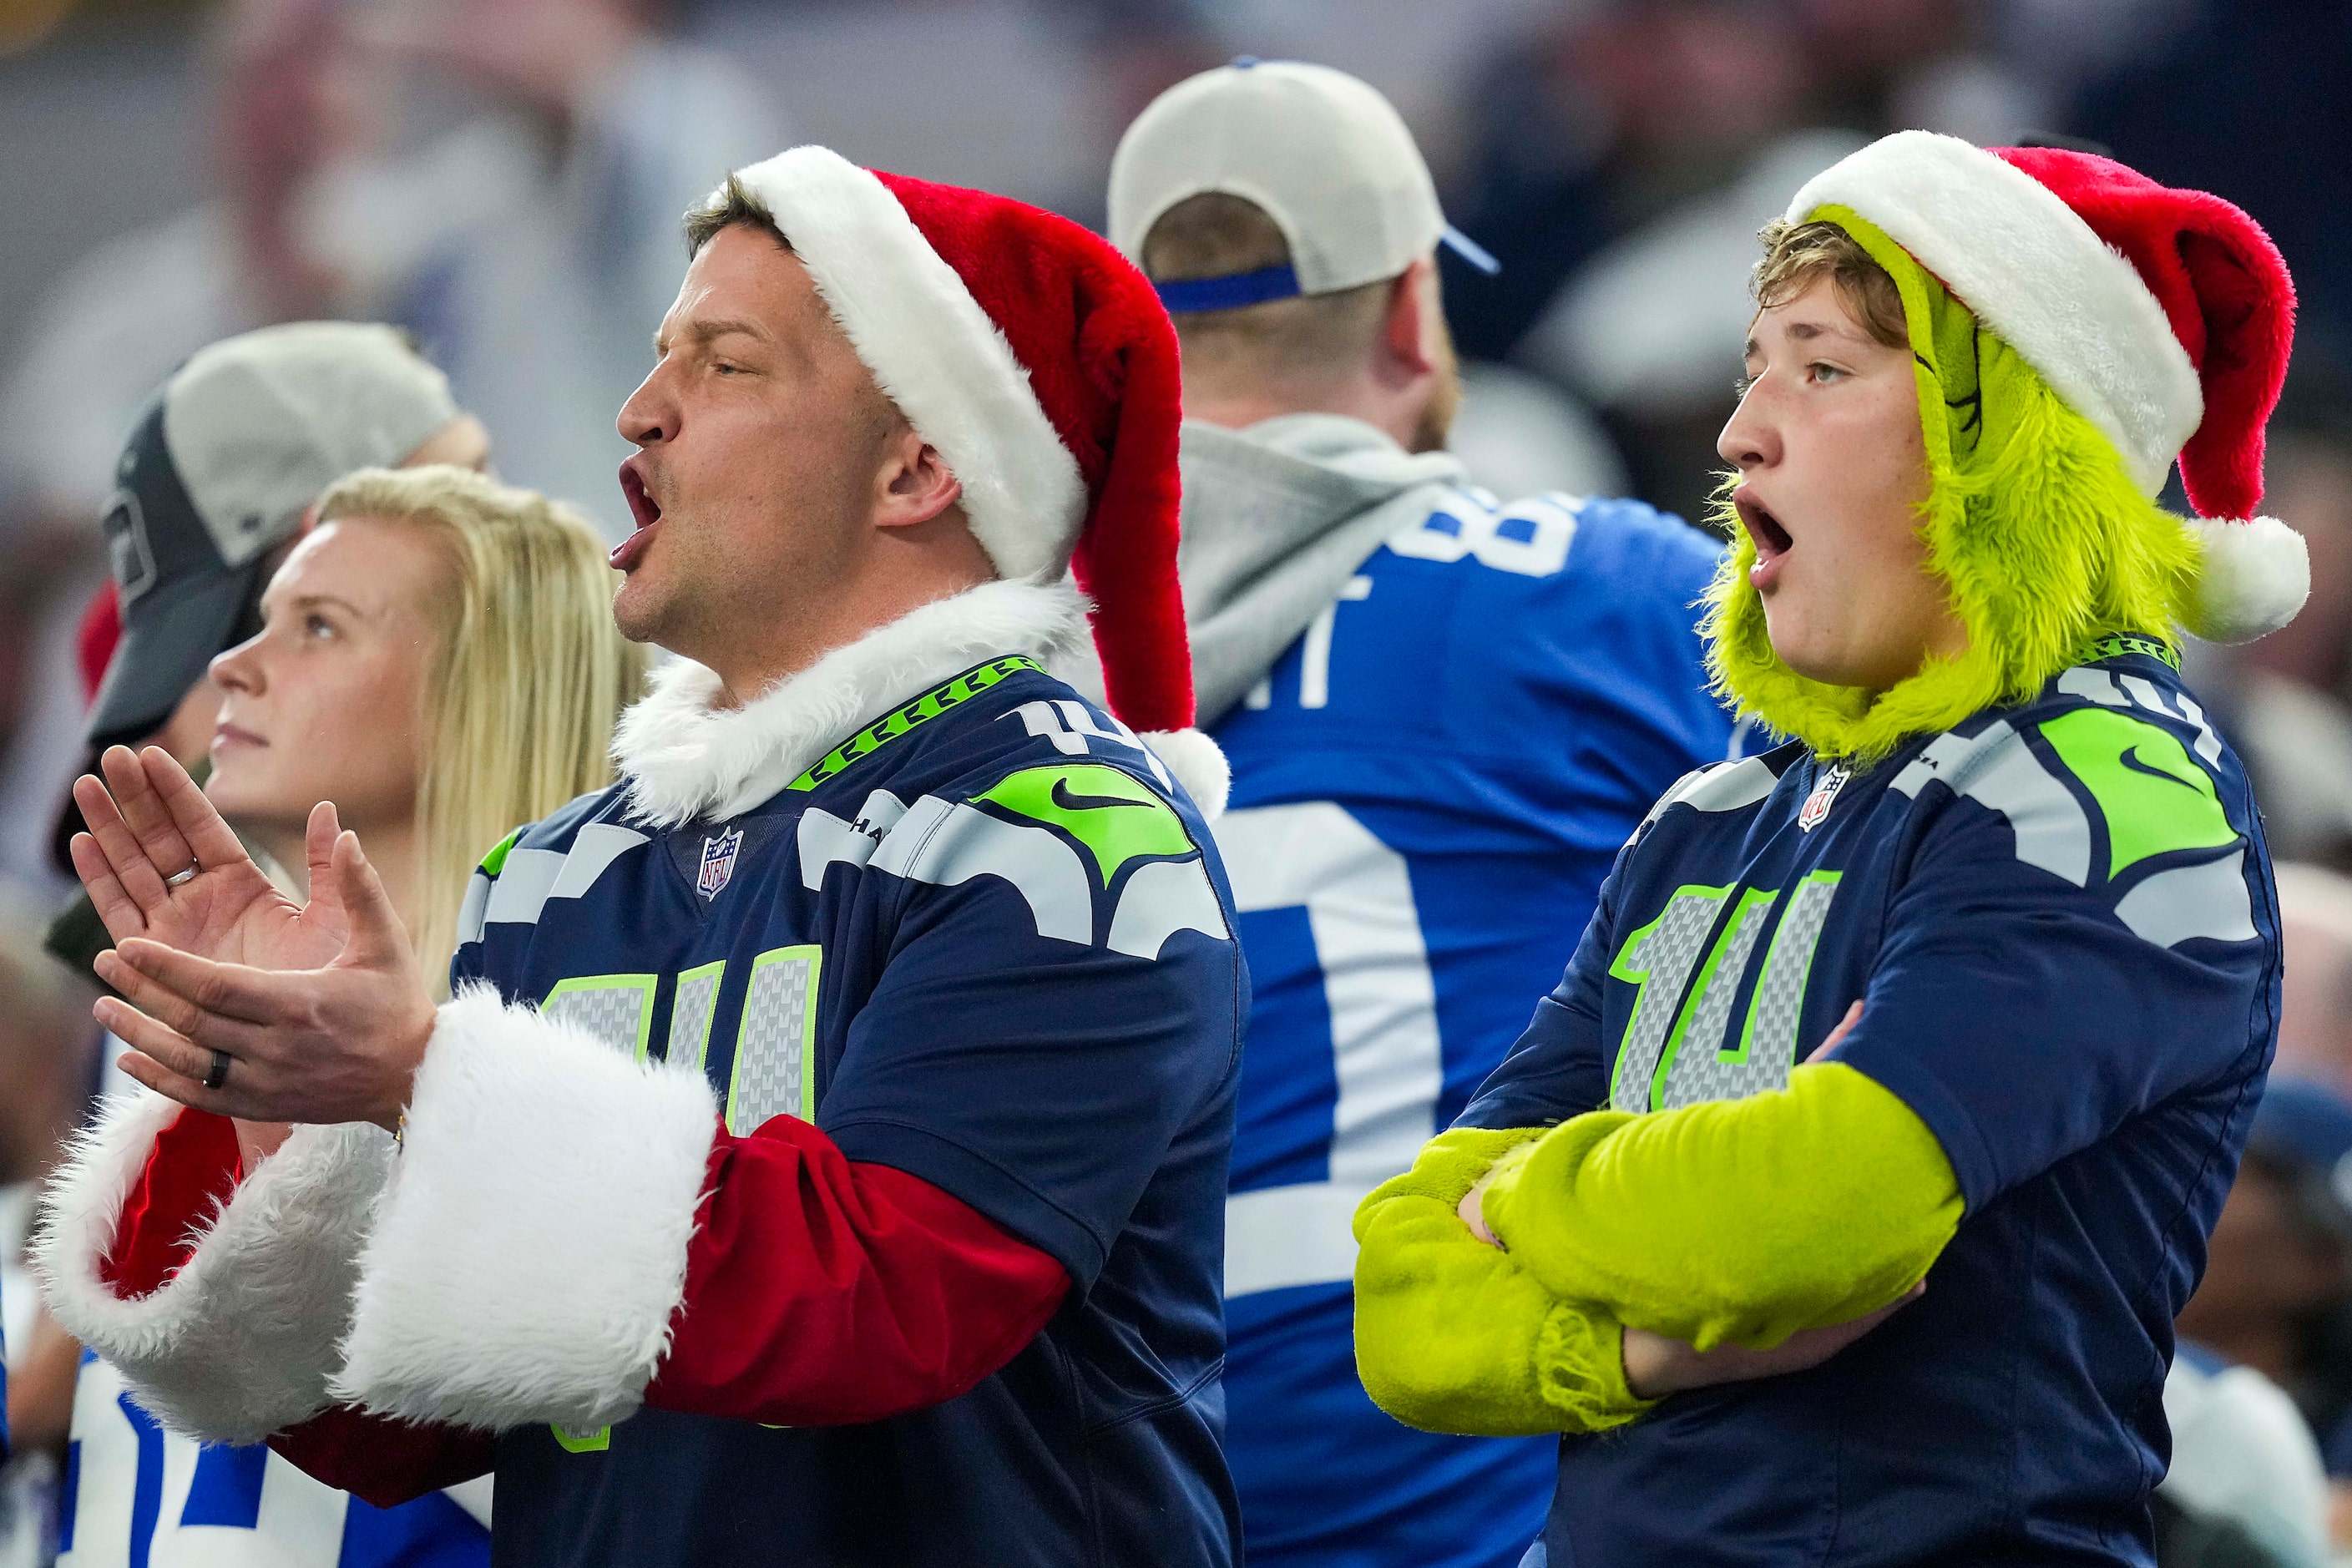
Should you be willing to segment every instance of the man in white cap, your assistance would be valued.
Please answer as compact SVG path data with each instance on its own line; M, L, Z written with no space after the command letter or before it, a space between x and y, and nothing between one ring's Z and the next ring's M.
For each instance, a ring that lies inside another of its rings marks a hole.
M1433 257L1440 243L1484 258L1446 224L1411 132L1376 89L1318 65L1241 61L1178 84L1139 116L1118 149L1108 197L1112 238L1150 275L1175 320L1183 354L1184 585L1201 714L1233 761L1234 805L1215 826L1233 879L1255 990L1228 1212L1228 1442L1254 1564L1509 1565L1538 1531L1554 1468L1552 1443L1414 1433L1375 1408L1357 1378L1351 1337L1352 1207L1464 1106L1526 1023L1526 997L1548 990L1613 857L1655 795L1690 768L1725 757L1731 724L1707 693L1693 610L1720 552L1716 540L1636 503L1547 495L1506 503L1473 487L1444 445L1458 391Z

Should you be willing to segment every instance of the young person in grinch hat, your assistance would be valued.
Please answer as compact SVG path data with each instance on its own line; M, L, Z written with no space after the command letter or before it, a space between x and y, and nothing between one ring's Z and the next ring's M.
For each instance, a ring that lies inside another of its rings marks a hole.
M738 172L686 225L693 258L648 377L620 413L635 532L614 552L621 630L679 652L615 735L622 778L491 847L459 911L453 999L437 1007L359 847L323 804L310 816L311 903L278 898L168 757L110 755L114 809L83 788L100 854L78 858L108 908L135 903L148 928L100 962L127 1068L146 1085L55 1183L39 1261L60 1314L166 1422L212 1439L263 1437L311 1473L381 1502L494 1469L498 1561L545 1566L1231 1564L1237 1505L1219 1448L1223 1202L1246 980L1204 814L1222 803L1221 758L1196 731L1176 574L1178 347L1149 283L1106 242L1053 216L984 194L873 173L807 146ZM1108 706L1084 701L1043 668L1089 624L1107 679Z
M2073 151L2001 149L1912 132L1879 141L1813 180L1766 235L1743 399L1720 438L1742 542L1714 589L1711 656L1721 688L1790 742L1675 785L1622 853L1566 978L1461 1121L1359 1210L1358 1353L1373 1396L1412 1424L1458 1432L1564 1432L1555 1502L1535 1563L2142 1564L2150 1561L2148 1495L2168 1460L2161 1395L2173 1333L2259 1098L2275 1033L2279 967L2274 891L2242 769L2177 675L2174 628L2242 639L2284 624L2308 583L2299 539L2273 520L2183 522L2154 504L2175 458L2199 513L2245 520L2259 499L2263 429L2287 358L2292 289L2274 248L2236 208Z

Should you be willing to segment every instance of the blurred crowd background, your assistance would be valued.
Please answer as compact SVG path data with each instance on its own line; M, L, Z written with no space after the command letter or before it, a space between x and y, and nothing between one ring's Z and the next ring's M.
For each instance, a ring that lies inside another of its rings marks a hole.
M2248 650L2189 649L2190 679L2253 767L2281 878L2291 971L2281 1066L2319 1098L2258 1142L2189 1328L2286 1391L2338 1471L2352 1471L2352 5L2318 0L0 0L0 1250L16 1251L30 1192L95 1081L86 998L37 948L40 921L66 890L49 840L66 781L84 764L74 627L106 568L99 528L118 450L142 401L196 347L262 323L328 316L390 321L411 331L491 430L501 476L572 501L617 537L627 519L613 475L626 448L612 426L684 263L675 216L727 169L800 141L823 141L863 163L1006 192L1099 225L1109 154L1126 122L1162 88L1240 53L1323 61L1363 77L1391 96L1422 140L1454 220L1502 260L1497 277L1454 268L1444 279L1469 390L1456 444L1477 479L1502 493L1620 491L1702 517L1745 329L1754 232L1805 178L1876 133L1921 126L1990 143L2032 138L2104 148L2159 180L2216 191L2247 208L2279 242L2302 290L2295 365L2271 437L2269 508L2309 540L2315 592L2295 625ZM20 1276L0 1268L12 1342L31 1300ZM2176 1491L2195 1512L2232 1483L2211 1473ZM39 1521L22 1518L12 1561L38 1561ZM2236 1562L2209 1531L2195 1561ZM21 1474L10 1505L38 1511Z

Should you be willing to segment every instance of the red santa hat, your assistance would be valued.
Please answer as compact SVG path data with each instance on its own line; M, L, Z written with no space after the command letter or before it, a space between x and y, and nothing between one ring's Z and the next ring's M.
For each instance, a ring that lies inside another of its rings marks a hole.
M2111 439L2145 494L2157 495L2177 458L2203 550L2203 574L2188 629L2212 641L2245 642L2287 624L2308 595L2309 568L2303 539L2277 520L2252 515L2262 497L2264 428L2285 374L2293 331L2294 287L2275 246L2245 212L2209 193L2168 188L2108 158L2057 148L1981 148L1948 136L1905 131L1860 150L1806 184L1788 207L1788 221L1804 222L1824 206L1845 205L1886 232L2034 368L2058 395Z
M1172 328L1149 281L1107 241L1066 218L998 195L865 169L815 145L793 148L735 175L772 216L877 384L962 483L961 504L974 535L1002 577L1054 579L1068 569L1093 602L1092 628L1111 712L1147 738L1206 811L1223 799L1224 760L1195 729L1190 651L1175 562L1179 531L1180 356Z

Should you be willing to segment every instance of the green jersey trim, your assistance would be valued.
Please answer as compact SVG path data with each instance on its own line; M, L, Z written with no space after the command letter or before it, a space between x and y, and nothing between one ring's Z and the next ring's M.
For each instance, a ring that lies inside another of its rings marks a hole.
M2135 634L2110 634L2095 638L2081 661L2085 663L2130 655L2137 655L2153 658L2178 672L2180 665L2179 654L2172 645L2162 640Z
M612 1427L608 1426L590 1429L571 1427L551 1423L549 1429L557 1444L566 1452L574 1455L608 1451L611 1445Z
M1009 677L1023 672L1045 673L1040 662L1026 656L1014 655L993 659L959 676L905 704L848 739L785 787L791 791L804 792L813 790L921 724L979 695Z

